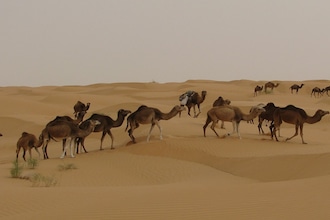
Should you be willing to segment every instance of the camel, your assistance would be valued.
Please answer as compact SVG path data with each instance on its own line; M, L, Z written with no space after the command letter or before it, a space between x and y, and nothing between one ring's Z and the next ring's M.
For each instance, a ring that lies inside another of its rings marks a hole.
M239 124L241 120L249 121L261 114L261 113L265 111L262 107L255 106L249 114L244 114L238 107L234 106L221 106L217 107L214 107L210 109L207 113L207 117L204 127L203 125L204 137L206 137L206 128L211 121L212 123L211 128L218 137L219 137L218 133L214 130L216 125L219 120L232 122L233 126L233 130L232 134L237 133L240 140L241 136L239 130Z
M259 91L260 92L263 90L263 86L261 86L257 85L254 90L254 96L257 96Z
M134 112L128 116L127 121L127 125L125 131L127 131L129 125L131 127L129 128L128 133L133 143L136 143L135 138L133 135L133 131L140 126L138 125L141 124L151 124L151 125L147 138L147 142L149 142L151 133L155 125L159 128L160 134L160 140L162 140L162 128L160 125L159 121L162 120L168 120L172 118L178 114L180 112L185 110L185 108L186 107L177 105L172 108L170 112L166 113L161 112L159 109L150 107L143 105L142 105Z
M221 97L220 95L217 100L214 101L213 106L213 107L217 106L230 105L231 101L228 99L223 99L222 95Z
M313 124L319 122L322 118L324 116L329 113L329 111L317 110L313 116L308 116L306 112L302 109L294 106L293 105L289 105L283 108L279 108L274 111L274 127L272 130L272 140L275 135L276 142L278 139L276 135L276 130L278 130L283 121L290 124L294 124L295 126L295 134L292 136L286 139L286 141L287 141L298 135L298 126L300 129L300 133L301 139L303 144L307 144L306 143L303 138L303 127L304 123Z
M18 157L21 147L23 150L23 158L25 162L26 160L25 156L27 149L29 152L30 159L32 159L31 149L34 148L38 154L40 159L40 153L38 149L42 144L42 142L37 139L35 135L25 132L23 132L21 136L18 140L17 142L16 157L16 161L18 161Z
M83 112L84 111L86 113L90 106L90 105L89 101L86 105L80 101L76 101L78 102L74 105L73 109L74 107L74 113L73 113L77 119L77 117L79 112Z
M258 128L259 134L264 134L264 130L262 128L262 124L264 120L270 121L272 126L273 122L273 116L274 112L278 107L273 104L275 103L270 102L265 105L267 106L264 106L265 112L262 112L258 117ZM271 129L271 126L270 127ZM272 131L271 132L272 134Z
M117 118L118 119L114 120L110 117L106 115L98 114L94 114L88 119L86 120L97 120L101 123L100 124L96 126L93 132L102 132L100 148L100 150L104 150L102 146L105 135L107 134L110 136L111 140L111 149L114 149L113 145L114 141L114 138L111 132L111 128L116 127L120 127L125 119L126 116L132 112L129 110L120 109L117 113ZM77 142L77 152L79 144L81 144L81 145L84 150L86 154L87 152L84 145L84 138L79 138ZM83 129L87 126L89 125L84 122L79 126L79 127Z
M230 105L231 101L229 99L225 99L225 100L221 97L223 96L219 96L217 100L214 101L213 106L214 107L219 106ZM224 125L224 121L222 121L221 124L221 128L224 129L225 129Z
M325 93L326 92L329 97L328 91L330 91L330 86L329 86L323 89L323 93Z
M100 122L96 120L88 120L88 126L85 130L80 128L75 124L71 122L67 121L59 120L48 124L42 131L41 136L40 134L39 140L42 141L43 145L42 150L43 148L44 159L48 159L47 148L48 144L52 138L53 140L62 139L60 140L66 139L65 147L62 154L60 158L64 158L67 148L70 147L71 157L74 157L73 152L73 148L72 146L74 142L75 142L77 138L84 138L90 134Z
M82 122L84 117L87 112L85 111L79 111L81 112L77 112L76 117L76 119L73 119L69 116L55 116L57 117L48 123L48 124L54 122L54 121L58 121L62 120L71 122L77 125L81 123Z
M291 89L291 93L293 93L293 90L296 90L296 94L297 94L299 89L301 89L304 85L305 84L301 84L300 87L298 84L294 84L289 88Z
M319 98L323 93L325 90L326 89L320 89L319 87L315 87L312 89L311 96L314 95L315 98L316 96L316 92L318 95Z
M204 102L207 92L208 91L202 91L200 96L197 92L193 92L191 96L188 99L186 105L188 109L188 115L191 116L190 111L191 107L193 107L194 113L194 118L197 118L201 112L200 108L200 104ZM197 115L196 112L195 106L197 105L199 112Z
M279 83L276 83L276 84L272 82L267 82L264 87L265 93L267 93L267 88L268 88L272 89L270 90L273 91L273 89L279 86Z

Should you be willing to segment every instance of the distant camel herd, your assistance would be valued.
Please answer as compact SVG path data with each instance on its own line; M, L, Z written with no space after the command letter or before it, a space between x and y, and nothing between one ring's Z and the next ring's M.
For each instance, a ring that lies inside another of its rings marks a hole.
M274 88L278 87L279 85L279 83L267 82L263 87L263 85L261 86L257 85L254 89L254 96L257 96L264 88L265 93L272 92ZM312 90L311 95L312 96L316 97L317 94L319 98L321 96L325 93L329 96L330 96L328 92L330 91L330 86L329 86L322 89L318 87L314 87ZM288 88L292 91L291 92L292 94L294 90L296 94L297 94L299 90L300 89L305 85L303 84L299 84L301 85L295 84ZM270 92L269 90L270 88Z
M65 157L67 149L70 148L70 156L74 158L74 150L76 147L76 153L82 150L87 153L84 143L85 138L93 132L102 132L100 146L100 150L103 150L102 143L107 133L111 139L111 149L113 149L114 138L111 132L111 128L120 127L128 115L126 130L132 142L137 143L133 134L134 130L138 128L140 124L151 124L149 132L147 136L147 141L150 140L151 133L155 125L158 127L160 134L160 139L162 139L162 128L160 124L160 120L169 120L177 115L181 116L181 112L185 110L185 105L188 109L188 115L190 115L190 109L194 108L194 117L198 117L201 112L200 108L200 104L204 102L207 92L202 90L201 95L198 92L190 91L179 96L180 102L184 97L188 100L183 104L174 106L168 113L164 113L158 109L142 105L133 112L121 108L118 112L116 121L107 115L93 113L87 120L83 121L85 115L90 107L90 103L85 104L79 101L74 106L74 118L67 116L58 116L47 124L40 134L39 139L34 135L24 131L17 142L16 157L17 161L20 149L23 149L23 158L25 161L25 154L28 150L31 159L31 149L35 149L40 156L38 148L42 146L44 159L48 159L47 149L48 145L51 140L62 140L63 150L60 158ZM236 133L241 140L239 125L241 121L253 121L254 118L258 117L258 126L259 134L264 134L262 127L263 120L270 121L270 126L271 138L277 141L280 130L280 126L284 122L295 125L295 134L285 140L289 140L298 135L299 128L302 143L306 143L303 138L303 127L304 123L312 124L321 120L323 116L329 114L329 111L317 110L313 116L309 116L303 109L290 105L283 107L277 107L271 102L251 107L250 113L243 113L239 107L231 105L231 101L220 96L214 101L213 106L207 113L207 117L203 129L204 136L206 136L206 129L212 121L211 128L216 135L219 136L215 129L218 122L222 121L221 129L225 121L232 122L233 128L233 133ZM270 82L265 84L264 89L273 89L280 85ZM299 85L290 86L291 92L296 89L296 92L303 87L303 84ZM262 90L263 86L259 87L255 89L255 93ZM322 90L328 92L330 86ZM197 106L199 111L197 114L194 106Z

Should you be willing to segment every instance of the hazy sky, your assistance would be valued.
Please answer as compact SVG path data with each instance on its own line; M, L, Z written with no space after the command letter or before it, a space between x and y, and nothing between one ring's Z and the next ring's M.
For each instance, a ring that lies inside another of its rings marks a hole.
M207 79L224 81L241 79L260 80L287 80L330 79L330 1L325 0L114 0L3 0L0 3L0 71L1 77L0 86L23 85L31 86L50 85L84 85L98 83L127 82L181 82L191 79Z

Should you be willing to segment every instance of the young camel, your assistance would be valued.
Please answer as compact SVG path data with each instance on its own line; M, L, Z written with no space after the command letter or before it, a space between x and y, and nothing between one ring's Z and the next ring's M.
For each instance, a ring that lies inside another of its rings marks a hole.
M74 108L74 113L73 113L77 119L78 113L79 113L84 111L86 114L87 110L90 108L90 103L87 103L86 105L80 101L76 101L78 102L74 105L73 110Z
M259 92L261 92L263 90L263 86L261 86L257 85L254 90L254 96L257 96Z
M74 157L73 152L73 145L77 138L84 138L90 134L100 122L96 120L88 120L88 122L89 126L85 129L81 129L75 124L71 122L67 121L55 121L51 123L48 124L42 132L39 138L40 142L41 140L43 144L42 150L43 148L44 159L48 159L47 148L48 144L51 139L55 140L59 139L63 140L64 139L66 140L65 145L65 147L62 154L60 158L64 158L67 148L70 147L71 158L72 157Z
M42 141L39 141L36 137L35 135L25 132L23 132L21 136L18 140L17 142L16 157L16 161L18 161L18 157L21 147L23 150L23 158L25 162L26 160L25 156L27 149L29 152L30 159L32 158L31 149L34 148L38 154L40 159L40 153L38 149L42 144Z
M298 135L298 126L300 129L300 133L301 139L303 144L307 144L306 143L303 138L303 127L304 123L315 124L313 123L319 122L322 118L324 116L329 113L329 111L317 110L313 116L308 116L306 112L302 109L296 107L292 105L289 105L283 108L279 108L274 111L274 127L272 130L272 140L275 135L276 142L278 139L276 135L276 130L279 130L280 126L281 125L283 121L290 124L294 124L295 126L295 134L292 136L286 139L286 141L287 141Z
M117 113L117 118L118 119L114 120L110 117L106 115L98 114L94 114L88 119L86 120L97 120L101 123L100 124L96 126L93 132L102 132L100 148L100 150L103 150L102 145L106 134L110 135L111 141L111 149L114 149L113 145L114 141L114 138L111 132L111 128L118 127L120 127L125 119L126 116L132 112L129 110L120 109ZM79 138L77 142L77 154L78 152L79 143L84 150L86 154L87 152L84 145L85 138ZM89 125L84 122L79 126L82 129L84 129Z
M265 93L267 93L267 88L268 88L272 89L270 90L273 91L273 89L279 86L279 83L276 83L276 84L272 82L267 82L264 87Z
M159 128L160 134L160 138L162 141L162 128L160 125L159 121L162 120L168 120L172 118L178 114L179 113L185 110L185 108L186 107L177 105L173 107L171 111L168 113L164 113L159 110L160 109L144 106L146 105L142 105L134 112L128 116L127 121L127 125L125 131L127 131L129 125L131 127L129 128L128 133L133 143L136 143L135 138L133 135L133 131L140 126L138 125L141 124L151 124L151 125L147 138L147 142L149 142L151 133L155 125Z
M301 84L300 87L298 84L294 84L289 88L291 89L291 93L293 93L293 90L296 90L296 94L297 94L299 89L301 89L304 85L305 84Z
M194 118L197 118L201 112L200 108L200 104L204 102L207 92L208 91L202 91L201 94L201 96L196 92L189 98L186 104L186 105L188 109L188 115L191 116L190 114L190 110L192 106L193 107L194 113ZM199 111L197 115L196 112L195 106L197 105Z
M207 117L204 127L203 125L204 137L206 137L206 128L211 121L212 123L211 128L218 137L219 137L218 133L215 131L215 127L217 123L219 120L232 122L233 126L233 130L232 134L237 133L239 138L241 139L241 138L239 130L239 124L241 120L249 121L253 119L265 111L262 107L256 106L252 108L250 113L248 114L244 114L238 107L234 106L221 106L217 107L214 107L210 109L207 113Z

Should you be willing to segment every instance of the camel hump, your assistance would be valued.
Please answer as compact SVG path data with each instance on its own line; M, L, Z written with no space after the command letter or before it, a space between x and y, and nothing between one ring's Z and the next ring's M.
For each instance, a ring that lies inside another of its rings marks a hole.
M196 92L192 90L189 90L179 96L179 101L182 101L185 97L189 97L187 98L194 96L192 95L196 94Z
M140 110L147 107L146 105L143 105L139 106L140 107L136 110Z
M22 132L21 136L26 136L30 134L26 132Z

